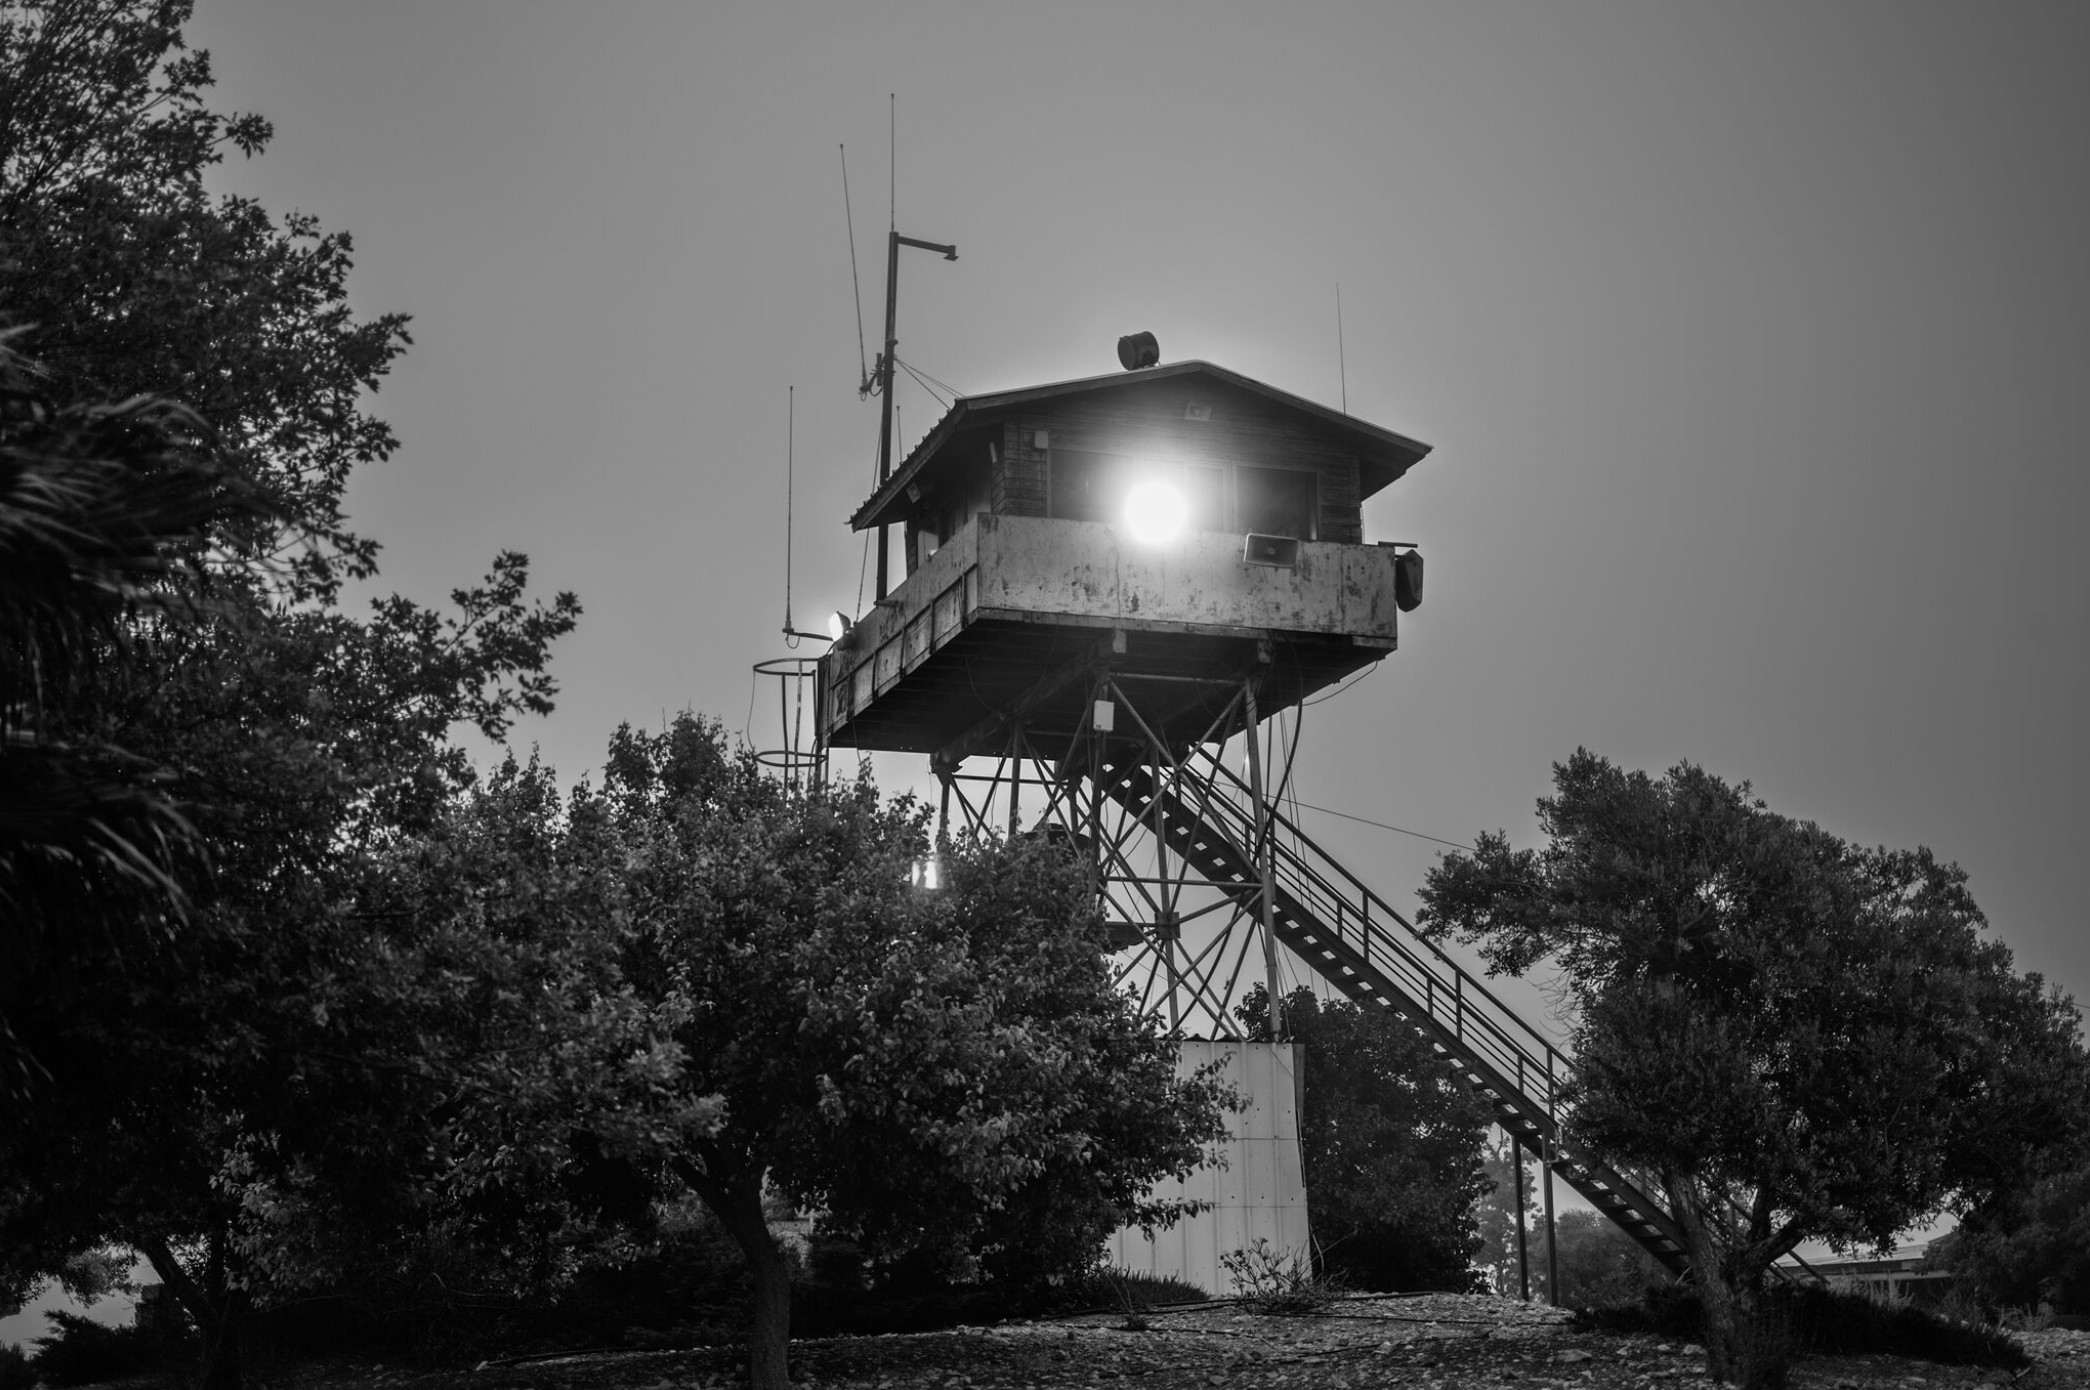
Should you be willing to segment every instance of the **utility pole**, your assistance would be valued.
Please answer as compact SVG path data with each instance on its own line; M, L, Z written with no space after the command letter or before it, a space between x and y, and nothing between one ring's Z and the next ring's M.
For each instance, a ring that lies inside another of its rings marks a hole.
M879 450L878 485L881 489L890 478L893 422L893 388L896 363L897 332L896 327L898 250L903 245L942 253L947 261L959 259L955 245L936 244L904 236L893 230L889 232L887 289L884 349L875 369L882 396ZM888 548L887 525L880 523L877 537L876 598L883 600L888 594Z

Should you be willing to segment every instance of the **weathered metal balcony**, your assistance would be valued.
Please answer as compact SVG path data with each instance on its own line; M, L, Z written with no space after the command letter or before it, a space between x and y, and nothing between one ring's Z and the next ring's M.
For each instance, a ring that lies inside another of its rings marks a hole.
M1396 553L1391 547L1307 541L1297 543L1296 563L1284 566L1246 562L1242 535L1192 531L1163 546L1141 546L1112 524L982 513L953 536L823 658L820 718L829 745L964 755L966 734L985 719L1021 708L1025 722L1039 737L1078 730L1085 715L1080 673L1106 663L1119 680L1152 684L1145 706L1159 711L1170 743L1194 742L1243 676L1262 665L1262 710L1278 710L1382 657L1397 645Z

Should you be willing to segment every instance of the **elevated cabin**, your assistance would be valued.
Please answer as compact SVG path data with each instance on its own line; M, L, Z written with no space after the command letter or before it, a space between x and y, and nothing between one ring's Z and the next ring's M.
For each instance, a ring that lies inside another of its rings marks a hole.
M1396 550L1364 543L1360 504L1422 459L1429 446L1203 361L1185 362L960 399L851 519L852 528L902 527L906 577L821 660L820 733L829 745L932 753L948 764L982 749L996 722L1020 717L1038 740L1078 731L1089 714L1081 674L1106 664L1121 683L1140 682L1140 706L1172 745L1197 741L1245 677L1259 672L1258 703L1264 714L1291 704L1383 657L1397 644ZM1156 482L1180 527L1169 539L1147 537L1127 506L1154 498Z

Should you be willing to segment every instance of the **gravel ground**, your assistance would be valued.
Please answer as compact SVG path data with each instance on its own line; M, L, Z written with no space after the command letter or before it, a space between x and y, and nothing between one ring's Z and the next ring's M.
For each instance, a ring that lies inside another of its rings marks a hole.
M1098 1315L924 1334L847 1338L793 1344L793 1383L827 1390L989 1390L1136 1383L1140 1390L1274 1390L1278 1387L1413 1387L1417 1390L1597 1390L1683 1390L1706 1381L1703 1349L1650 1337L1572 1333L1555 1310L1488 1296L1348 1297L1322 1317L1266 1317L1223 1303L1152 1313L1147 1331L1125 1331L1123 1315ZM485 1365L473 1372L407 1372L374 1367L300 1375L293 1390L725 1390L746 1383L740 1349L710 1348L690 1351L608 1352ZM1894 1356L1812 1358L1799 1363L1792 1380L1795 1390L1872 1390L2007 1384L2038 1390L2090 1386L2090 1333L2052 1331L2020 1336L2036 1363L2024 1373L1949 1366Z

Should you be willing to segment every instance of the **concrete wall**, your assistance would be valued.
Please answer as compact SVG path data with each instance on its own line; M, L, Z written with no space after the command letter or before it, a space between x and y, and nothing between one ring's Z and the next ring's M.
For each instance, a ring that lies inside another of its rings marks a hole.
M1250 1101L1247 1109L1230 1117L1230 1138L1221 1146L1225 1167L1201 1166L1185 1181L1167 1180L1157 1186L1156 1195L1167 1198L1187 1197L1213 1203L1212 1209L1157 1232L1151 1242L1134 1226L1114 1234L1106 1257L1114 1265L1144 1273L1173 1276L1220 1296L1234 1292L1219 1262L1222 1255L1248 1246L1260 1236L1273 1248L1305 1255L1309 1247L1308 1215L1298 1140L1297 1111L1298 1057L1293 1044L1185 1040L1177 1067L1180 1075L1221 1057L1229 1063L1223 1075Z

